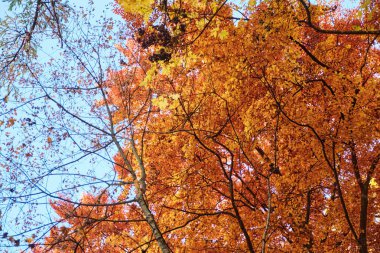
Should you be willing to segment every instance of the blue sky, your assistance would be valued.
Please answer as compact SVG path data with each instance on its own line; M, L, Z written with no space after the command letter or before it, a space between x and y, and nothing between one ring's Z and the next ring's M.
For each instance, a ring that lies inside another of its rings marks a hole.
M9 232L9 236L17 234L24 230L21 230L15 226L13 222L18 218L23 219L26 211L21 205L20 208L16 208L9 213L3 213L1 220L3 231ZM94 11L92 12L93 18L89 20L95 24L96 20L105 17L117 17L112 11L112 0L94 0ZM90 163L90 159L84 159L72 166L78 168L84 168L83 171L90 170L95 171L97 177L103 177L106 172L112 171L112 165L106 162L100 163ZM59 53L63 51L57 46L57 40L45 39L38 51L41 55L41 59L47 60L53 56L60 58ZM57 188L61 187L62 182L62 178L58 177L49 177L47 183L42 185L43 187L48 188L50 192ZM35 211L40 215L47 218L42 222L47 222L51 217L49 205L40 205ZM7 14L12 15L12 13L8 11L8 3L0 1L0 18L4 17ZM1 186L3 188L11 185L16 182L5 178L8 176L5 171L0 171L0 179L8 183ZM9 244L6 239L0 240L0 252L4 250L3 246ZM28 114L19 109L18 114L18 118L28 117ZM8 248L9 252L18 252L26 247L22 247L20 248ZM79 4L84 7L88 6L87 1L77 1L75 4ZM42 138L42 142L36 144L39 149L42 149L46 142ZM9 192L4 193L8 188L2 190L1 196L12 196ZM31 174L33 173L29 170L28 165L24 168L20 168ZM0 131L0 142L4 141L3 135L5 134ZM26 237L20 236L15 237L21 239L21 244L25 244L23 241ZM16 136L21 133L17 133L18 129L14 127L13 131ZM14 140L14 142L20 142L24 141L19 137ZM4 94L0 94L0 98L4 96ZM5 146L1 152L5 152ZM82 190L86 190L89 188L82 188ZM74 5L75 1L71 1ZM9 107L12 103L8 103ZM4 110L0 110L1 114Z

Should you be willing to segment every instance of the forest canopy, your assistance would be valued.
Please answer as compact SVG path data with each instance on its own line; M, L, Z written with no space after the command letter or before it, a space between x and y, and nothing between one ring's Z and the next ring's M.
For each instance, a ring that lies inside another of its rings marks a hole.
M2 249L6 252L308 252L380 252L379 162L380 158L380 2L359 0L354 6L342 1L271 0L242 2L223 0L119 0L112 5L114 17L90 22L91 10L76 8L60 1L12 2L21 14L0 20L1 69L0 168ZM53 39L58 53L41 57L44 42Z

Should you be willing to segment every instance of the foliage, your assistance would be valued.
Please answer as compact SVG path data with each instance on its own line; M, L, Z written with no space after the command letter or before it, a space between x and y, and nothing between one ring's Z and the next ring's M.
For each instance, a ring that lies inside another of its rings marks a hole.
M34 252L135 252L259 252L377 252L380 248L378 239L380 231L378 190L380 150L379 139L379 67L380 55L378 38L380 30L376 3L365 1L356 9L344 10L342 6L312 5L304 1L250 1L244 8L222 1L142 1L140 6L131 7L134 1L122 1L116 12L121 13L133 36L117 47L124 58L121 69L107 70L107 81L97 82L91 108L102 122L100 127L64 108L66 113L98 133L97 146L114 145L113 166L118 179L113 182L113 188L98 188L97 194L85 193L79 201L73 201L71 196L63 196L51 202L60 223L54 226L42 244L33 246ZM14 121L8 120L6 127L13 127Z

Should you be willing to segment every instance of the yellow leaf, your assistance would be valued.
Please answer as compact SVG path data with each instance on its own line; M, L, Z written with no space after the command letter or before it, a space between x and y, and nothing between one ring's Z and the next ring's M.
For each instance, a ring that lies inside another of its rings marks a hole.
M152 64L151 68L147 71L146 75L142 82L141 81L140 86L147 87L149 87L150 86L154 76L156 75L157 71L157 66L156 64Z
M199 30L203 30L206 23L207 22L203 19L201 19L197 21L196 24L196 25Z
M251 7L255 7L257 5L256 0L249 0L248 2L248 6Z
M154 0L119 0L120 7L121 6L124 10L125 12L130 13L136 13L142 15L145 21L148 21L152 11L152 4L154 4Z
M229 34L228 31L224 30L222 30L219 35L219 38L223 40L227 38Z
M162 110L166 109L168 106L168 102L166 98L161 96L152 100L152 104L159 107Z
M174 100L178 100L180 96L179 94L172 94L168 96Z
M379 187L378 184L374 178L373 177L370 181L370 183L369 183L371 187L375 188L375 189Z
M214 28L211 32L211 36L216 38L218 36L219 28L218 27Z

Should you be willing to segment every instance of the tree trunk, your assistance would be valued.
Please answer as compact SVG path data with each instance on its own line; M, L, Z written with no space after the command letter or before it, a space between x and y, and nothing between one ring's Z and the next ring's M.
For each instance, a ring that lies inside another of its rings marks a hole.
M161 231L159 229L155 220L154 219L153 215L150 210L145 200L142 195L139 192L138 195L137 200L141 208L146 220L151 228L155 239L156 239L161 250L161 252L166 253L170 253L171 251L165 240L162 235Z
M368 187L364 185L361 190L361 199L360 218L360 227L359 244L360 250L359 248L360 253L368 253L367 242L367 231L368 201Z

